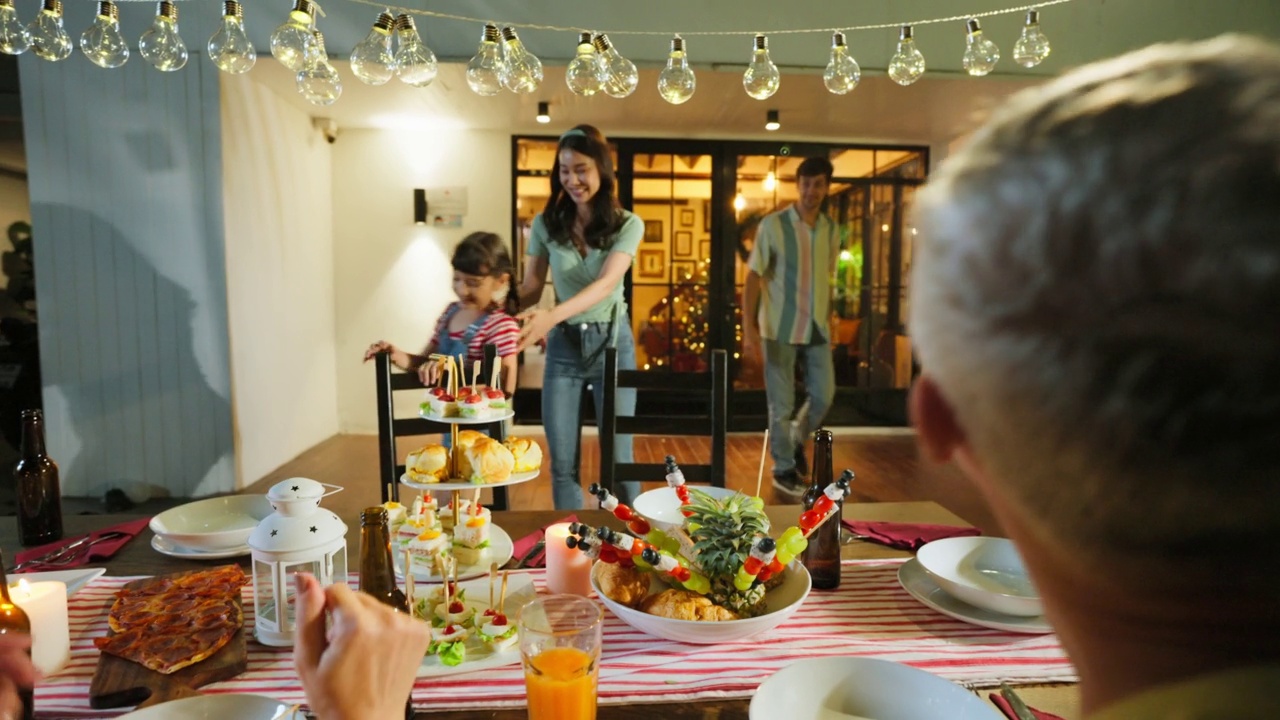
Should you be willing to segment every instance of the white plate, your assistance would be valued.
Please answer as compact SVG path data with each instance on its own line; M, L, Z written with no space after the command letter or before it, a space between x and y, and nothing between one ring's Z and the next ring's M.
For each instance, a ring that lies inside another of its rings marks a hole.
M643 493L635 499L632 505L633 509L659 529L672 529L683 525L685 518L681 511L681 503L674 489L668 486L654 489ZM689 487L702 491L719 500L737 494L739 491L711 486L698 485Z
M452 416L443 418L428 414L427 412L420 409L419 414L421 418L445 424L468 425L481 425L504 421L514 417L514 409L509 409L504 414L492 415L482 418L465 418L458 416Z
M417 677L439 677L460 674L518 663L521 658L518 643L496 653L492 652L475 634L474 629L467 641L465 659L459 666L446 666L434 655L427 655L420 666ZM518 573L509 575L506 599L502 610L511 622L515 623L520 607L537 596L531 575L527 573ZM458 583L466 592L464 604L480 613L489 607L489 579Z
M968 604L951 595L938 585L917 559L911 559L901 566L898 573L899 582L912 596L923 604L943 614L962 621L981 626L1010 632L1032 634L1046 634L1054 631L1044 617L1023 617L1001 614Z
M117 720L223 720L230 717L239 720L303 720L304 715L301 711L289 712L291 705L262 695L240 694L211 694L166 702L121 716Z
M954 596L972 605L1000 614L1034 617L1043 614L1043 608L1038 594L1016 548L1009 539L995 537L956 537L933 541L920 548L915 557L938 585Z
M812 586L808 571L796 559L790 566L782 583L768 592L766 598L768 613L752 618L715 622L705 622L664 618L631 608L614 601L600 592L597 575L602 563L597 562L592 570L591 579L592 585L602 603L616 616L637 630L665 639L692 644L711 645L745 639L773 629L791 617L807 597ZM654 575L651 580L650 593L661 592L669 587Z
M8 575L10 587L16 585L18 580L25 579L30 583L49 581L58 581L66 584L66 593L69 598L91 581L105 574L106 568L84 568L80 569L12 574Z
M468 482L460 479L448 482L430 483L421 483L410 480L407 474L403 475L400 480L401 484L416 490L425 491L473 491L479 489L509 486L523 483L537 478L541 473L541 469L532 471L519 473L512 473L506 481L480 484Z
M851 657L805 659L792 663L772 675L760 685L750 703L749 720L773 720L778 717L793 720L953 720L997 720L1001 715L977 695L954 683L933 674L901 664L879 659Z
M475 565L458 565L458 580L487 576L490 571L491 563L496 563L500 566L504 565L513 558L514 549L512 540L505 530L495 524L491 525L489 552L482 556L482 562ZM413 572L414 577L418 582L437 583L444 579L433 571L415 568ZM392 551L397 576L404 577L404 548L398 545ZM487 596L487 580L486 582L486 598Z
M151 519L149 526L154 534L165 537L173 545L208 551L221 551L237 548L247 543L249 536L259 523L273 512L272 504L263 493L218 497L188 503L160 513Z
M247 555L251 554L251 550L247 544L238 547L217 551L205 551L176 545L161 536L155 536L152 540L152 548L164 555L178 558L191 559L212 560L229 558Z

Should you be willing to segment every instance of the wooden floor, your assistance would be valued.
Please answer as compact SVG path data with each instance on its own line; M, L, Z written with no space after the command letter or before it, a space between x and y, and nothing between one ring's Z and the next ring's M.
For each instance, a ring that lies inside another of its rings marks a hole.
M900 431L837 433L834 449L836 473L848 467L856 473L853 502L877 502L933 500L991 534L1000 532L982 502L971 490L967 481L955 468L928 463L917 451L914 434ZM376 435L337 435L315 446L251 486L245 492L265 492L273 483L298 475L347 488L325 504L340 514L380 502ZM755 494L762 434L733 434L729 436L726 487ZM678 459L706 457L709 451L707 438L635 437L635 451L637 462L660 462L669 453ZM548 469L544 466L543 474L536 480L510 488L509 503L513 509L553 509ZM599 446L594 433L583 436L582 463L584 488L598 478ZM770 505L789 502L784 496L775 495L770 483L770 471L766 469L761 494ZM425 439L401 438L400 457L417 447ZM540 434L517 431L534 438L546 449L545 438ZM660 486L660 480L646 484L646 489Z

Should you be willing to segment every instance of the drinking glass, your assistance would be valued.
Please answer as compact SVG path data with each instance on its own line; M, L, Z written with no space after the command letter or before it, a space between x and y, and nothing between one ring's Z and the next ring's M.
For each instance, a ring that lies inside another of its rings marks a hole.
M603 610L598 603L576 595L551 595L536 599L524 605L519 612L518 625L527 693L529 720L592 720L596 719L597 691L602 632Z

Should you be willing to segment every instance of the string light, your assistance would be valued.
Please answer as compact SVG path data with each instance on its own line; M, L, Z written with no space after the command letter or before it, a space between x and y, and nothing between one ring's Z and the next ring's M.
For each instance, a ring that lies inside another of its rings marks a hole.
M188 58L188 51L178 32L178 13L177 6L169 0L162 0L159 4L156 16L150 28L140 37L138 45L140 56L157 69L166 72L177 71L186 65Z
M584 97L589 97L597 93L601 86L601 77L596 50L592 42L592 38L590 32L584 32L579 34L575 57L568 65L566 69L566 84L574 94Z
M508 26L502 29L503 46L503 71L501 76L504 87L518 94L528 94L536 90L543 78L543 67L541 61L524 47L514 27Z
M414 87L426 87L432 83L438 74L438 64L436 56L432 50L423 43L417 31L414 19L406 14L399 14L396 19L395 24L398 46L394 56L396 73L401 81Z
M1031 10L1027 12L1025 23L1020 36L1014 47L1013 55L1015 62L1024 67L1029 68L1034 67L1044 60L1050 53L1050 44L1040 27L1038 10Z
M849 54L844 33L836 31L832 38L832 47L828 64L824 72L824 83L827 89L833 94L842 95L851 91L858 85L861 75L860 67L854 58Z
M627 97L633 93L638 85L638 72L635 65L616 50L604 33L593 37L593 44L597 52L597 59L602 88L606 94L619 99Z
M59 0L45 0L41 10L28 28L31 46L36 55L42 59L53 62L65 60L72 53L72 41L63 26L62 4Z
M505 70L501 51L499 30L495 24L485 24L476 55L468 63L466 75L468 85L473 92L482 96L494 96L502 91L502 75Z
M963 66L970 75L977 77L984 76L991 72L1000 59L999 49L991 40L984 35L977 19L967 20L966 47L962 60Z
M754 38L752 59L743 75L743 85L748 95L758 100L763 100L772 96L778 89L780 85L780 76L777 66L772 62L768 50L767 36L758 33Z
M925 60L922 53L915 47L913 28L909 25L903 25L900 30L900 35L896 50L890 61L887 69L889 77L900 85L907 86L913 83L921 77L925 71Z
M128 60L130 53L127 41L120 31L119 24L119 9L113 2L107 0L100 3L98 12L89 28L84 31L80 38L80 47L84 55L94 64L107 69L120 67Z
M373 86L383 85L396 75L396 63L392 45L392 31L396 23L395 19L388 12L382 12L377 17L366 37L353 48L350 58L352 72L360 81Z
M273 56L288 69L296 73L303 69L309 56L314 50L315 39L312 30L314 19L312 14L314 7L310 0L297 0L286 21L273 31L270 40L270 46Z
M249 71L256 64L256 50L246 33L243 24L243 11L240 3L235 0L225 0L222 26L209 38L207 49L210 58L219 69L230 74L242 74Z
M26 51L31 46L31 36L27 29L21 24L12 0L0 0L0 52L11 55L18 55Z
M299 91L308 102L320 106L332 105L341 95L342 87L339 75L333 65L329 62L322 33L316 29L313 33L312 51L306 60L305 67L296 74L296 83Z
M671 40L671 47L666 68L660 73L658 81L658 88L660 96L666 101L672 104L682 104L691 98L696 88L696 79L694 71L689 67L685 50L684 40L678 35Z

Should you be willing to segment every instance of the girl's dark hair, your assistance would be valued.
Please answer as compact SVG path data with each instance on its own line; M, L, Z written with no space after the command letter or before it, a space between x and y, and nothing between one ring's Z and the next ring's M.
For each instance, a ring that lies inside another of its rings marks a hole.
M589 247L599 249L621 228L623 217L616 196L616 178L610 146L604 135L594 126L583 124L570 129L560 138L551 172L551 193L543 212L543 221L551 240L566 244L571 243L571 235L577 213L577 206L564 189L560 179L560 151L569 149L590 157L598 168L600 183L598 191L591 199L592 216L584 231L584 239Z
M508 277L508 292L503 310L512 316L518 314L518 296L515 285L514 267L506 245L498 235L490 232L474 232L465 237L455 249L451 261L452 269L469 275L499 278L506 273Z

